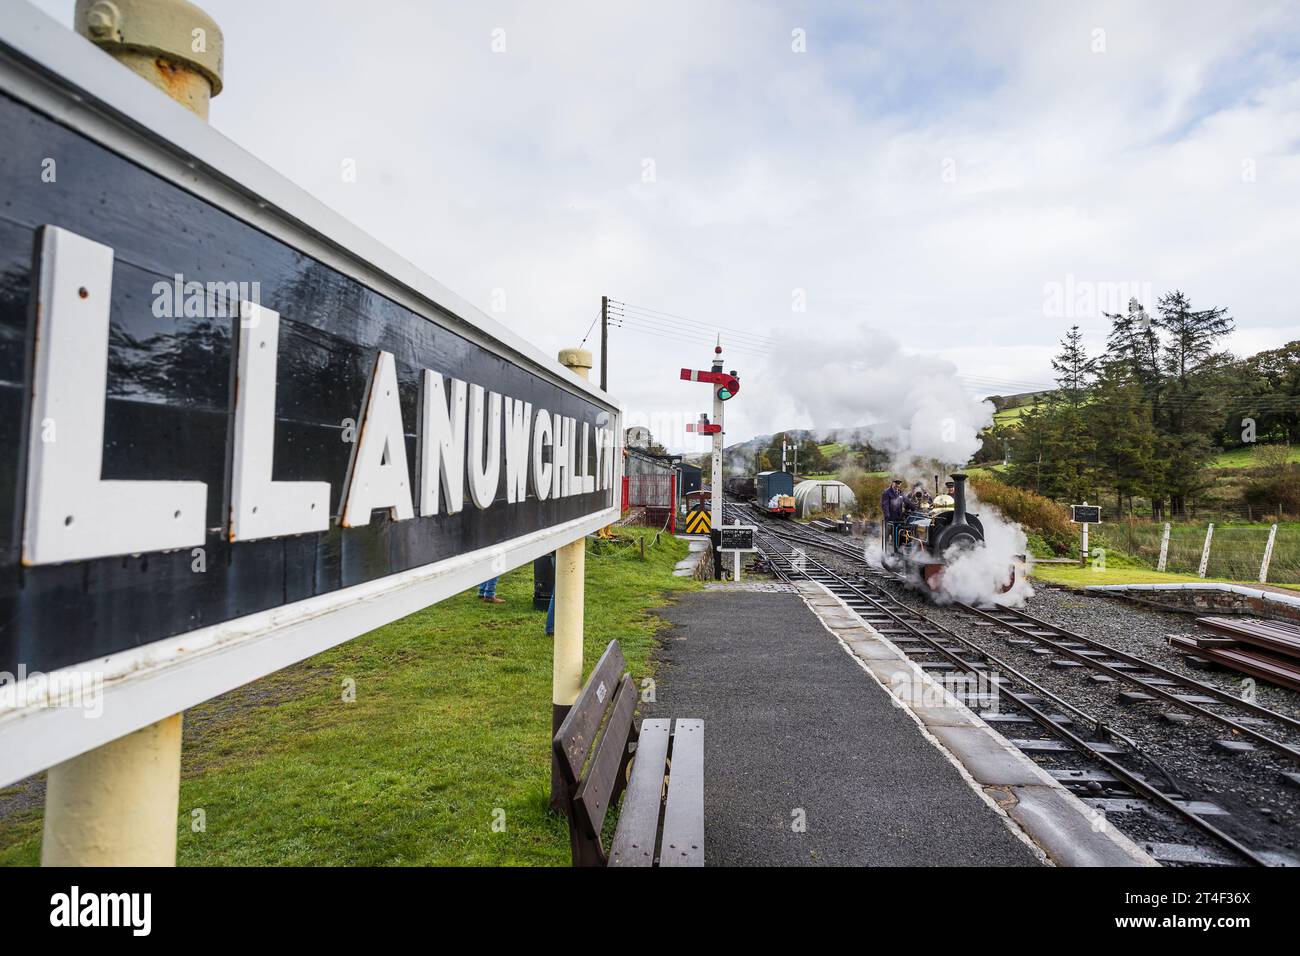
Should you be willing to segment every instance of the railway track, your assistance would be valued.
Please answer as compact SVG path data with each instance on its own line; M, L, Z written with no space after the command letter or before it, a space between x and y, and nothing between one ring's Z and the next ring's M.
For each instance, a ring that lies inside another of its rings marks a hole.
M771 520L758 520L758 545L779 578L818 581L940 683L965 685L954 694L1097 812L1119 815L1125 825L1117 824L1163 864L1272 865L1284 861L1226 831L1229 816L1221 807L1189 796L1189 788L1129 737L1091 715L1012 664L898 599L873 579L889 574L867 566L864 555L856 548L823 531ZM1178 706L1203 709L1215 704L1237 704L1236 698L1209 686L1011 609L962 606L961 611L981 618L983 625L1007 631L1010 641L1059 644L1064 658L1083 666L1098 664L1118 670L1114 681L1128 681L1168 695ZM1292 757L1300 757L1294 748L1251 725L1214 710L1207 711L1211 719L1246 728L1271 742L1264 745ZM863 572L854 578L807 553L810 546L854 561ZM1300 726L1294 719L1258 706L1247 720ZM752 511L727 503L728 520L754 520ZM1058 652L1058 647L1042 645L1049 654Z
M1261 729L1268 726L1300 732L1300 720L1265 707L1116 648L1106 643L1041 619L1018 609L959 604L965 612L1022 640L1033 642L1064 659L1085 667L1116 682L1127 683L1139 688L1132 701L1162 700L1188 713L1221 725L1300 764L1300 748Z
M1288 733L1300 735L1300 720L1117 648L1107 643L1037 617L1019 609L997 606L981 606L958 602L951 605L1013 640L1035 644L1046 652L1090 670L1111 682L1131 685L1138 689L1130 701L1161 700L1193 716L1203 718L1300 764L1300 745L1281 738ZM898 576L868 564L860 550L844 543L830 532L810 530L807 526L791 525L769 529L771 533L860 561L867 574L899 580Z

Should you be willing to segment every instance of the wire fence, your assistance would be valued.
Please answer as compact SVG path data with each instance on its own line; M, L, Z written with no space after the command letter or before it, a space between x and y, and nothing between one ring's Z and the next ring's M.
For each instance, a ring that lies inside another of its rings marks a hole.
M1208 532L1210 545L1204 576L1258 582L1271 534L1273 542L1265 582L1277 584L1300 584L1300 525L1278 525L1274 536L1271 525L1236 526L1215 524L1211 533L1209 523L1170 523L1163 570L1176 573L1196 575L1200 573ZM1093 545L1123 551L1154 567L1159 566L1165 531L1165 524L1142 521L1125 521L1094 526L1091 532Z

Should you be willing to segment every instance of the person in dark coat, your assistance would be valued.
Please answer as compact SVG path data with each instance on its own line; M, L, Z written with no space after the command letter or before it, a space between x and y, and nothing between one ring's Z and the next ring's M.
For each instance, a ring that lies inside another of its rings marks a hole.
M885 521L899 521L904 517L905 497L902 487L903 483L901 478L895 478L884 492L881 499L882 512Z

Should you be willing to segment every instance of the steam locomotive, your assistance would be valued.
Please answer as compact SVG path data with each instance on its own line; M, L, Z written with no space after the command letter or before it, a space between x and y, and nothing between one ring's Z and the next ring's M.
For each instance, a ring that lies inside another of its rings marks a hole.
M885 564L889 569L918 574L931 591L940 591L944 569L962 554L984 546L985 536L984 528L977 515L968 512L966 496L966 474L957 473L950 476L956 487L950 503L945 496L936 497L930 509L910 509L900 521L882 521L882 546ZM1015 580L1015 567L1011 565L999 587L1000 594L1010 590Z

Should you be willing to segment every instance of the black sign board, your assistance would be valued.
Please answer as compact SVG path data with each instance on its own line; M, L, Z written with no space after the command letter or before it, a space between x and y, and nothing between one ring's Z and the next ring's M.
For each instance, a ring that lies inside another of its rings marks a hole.
M1086 523L1090 524L1101 523L1101 507L1093 505L1071 505L1072 516L1071 520L1076 523Z
M747 552L756 550L754 543L755 526L721 526L718 550L723 552L734 551L742 551Z
M614 402L346 224L75 35L22 8L0 29L0 445L7 450L0 463L0 784L59 760L426 606L572 541L617 517L621 424ZM89 669L113 705L95 722L22 697L24 676ZM37 734L34 712L62 729Z

